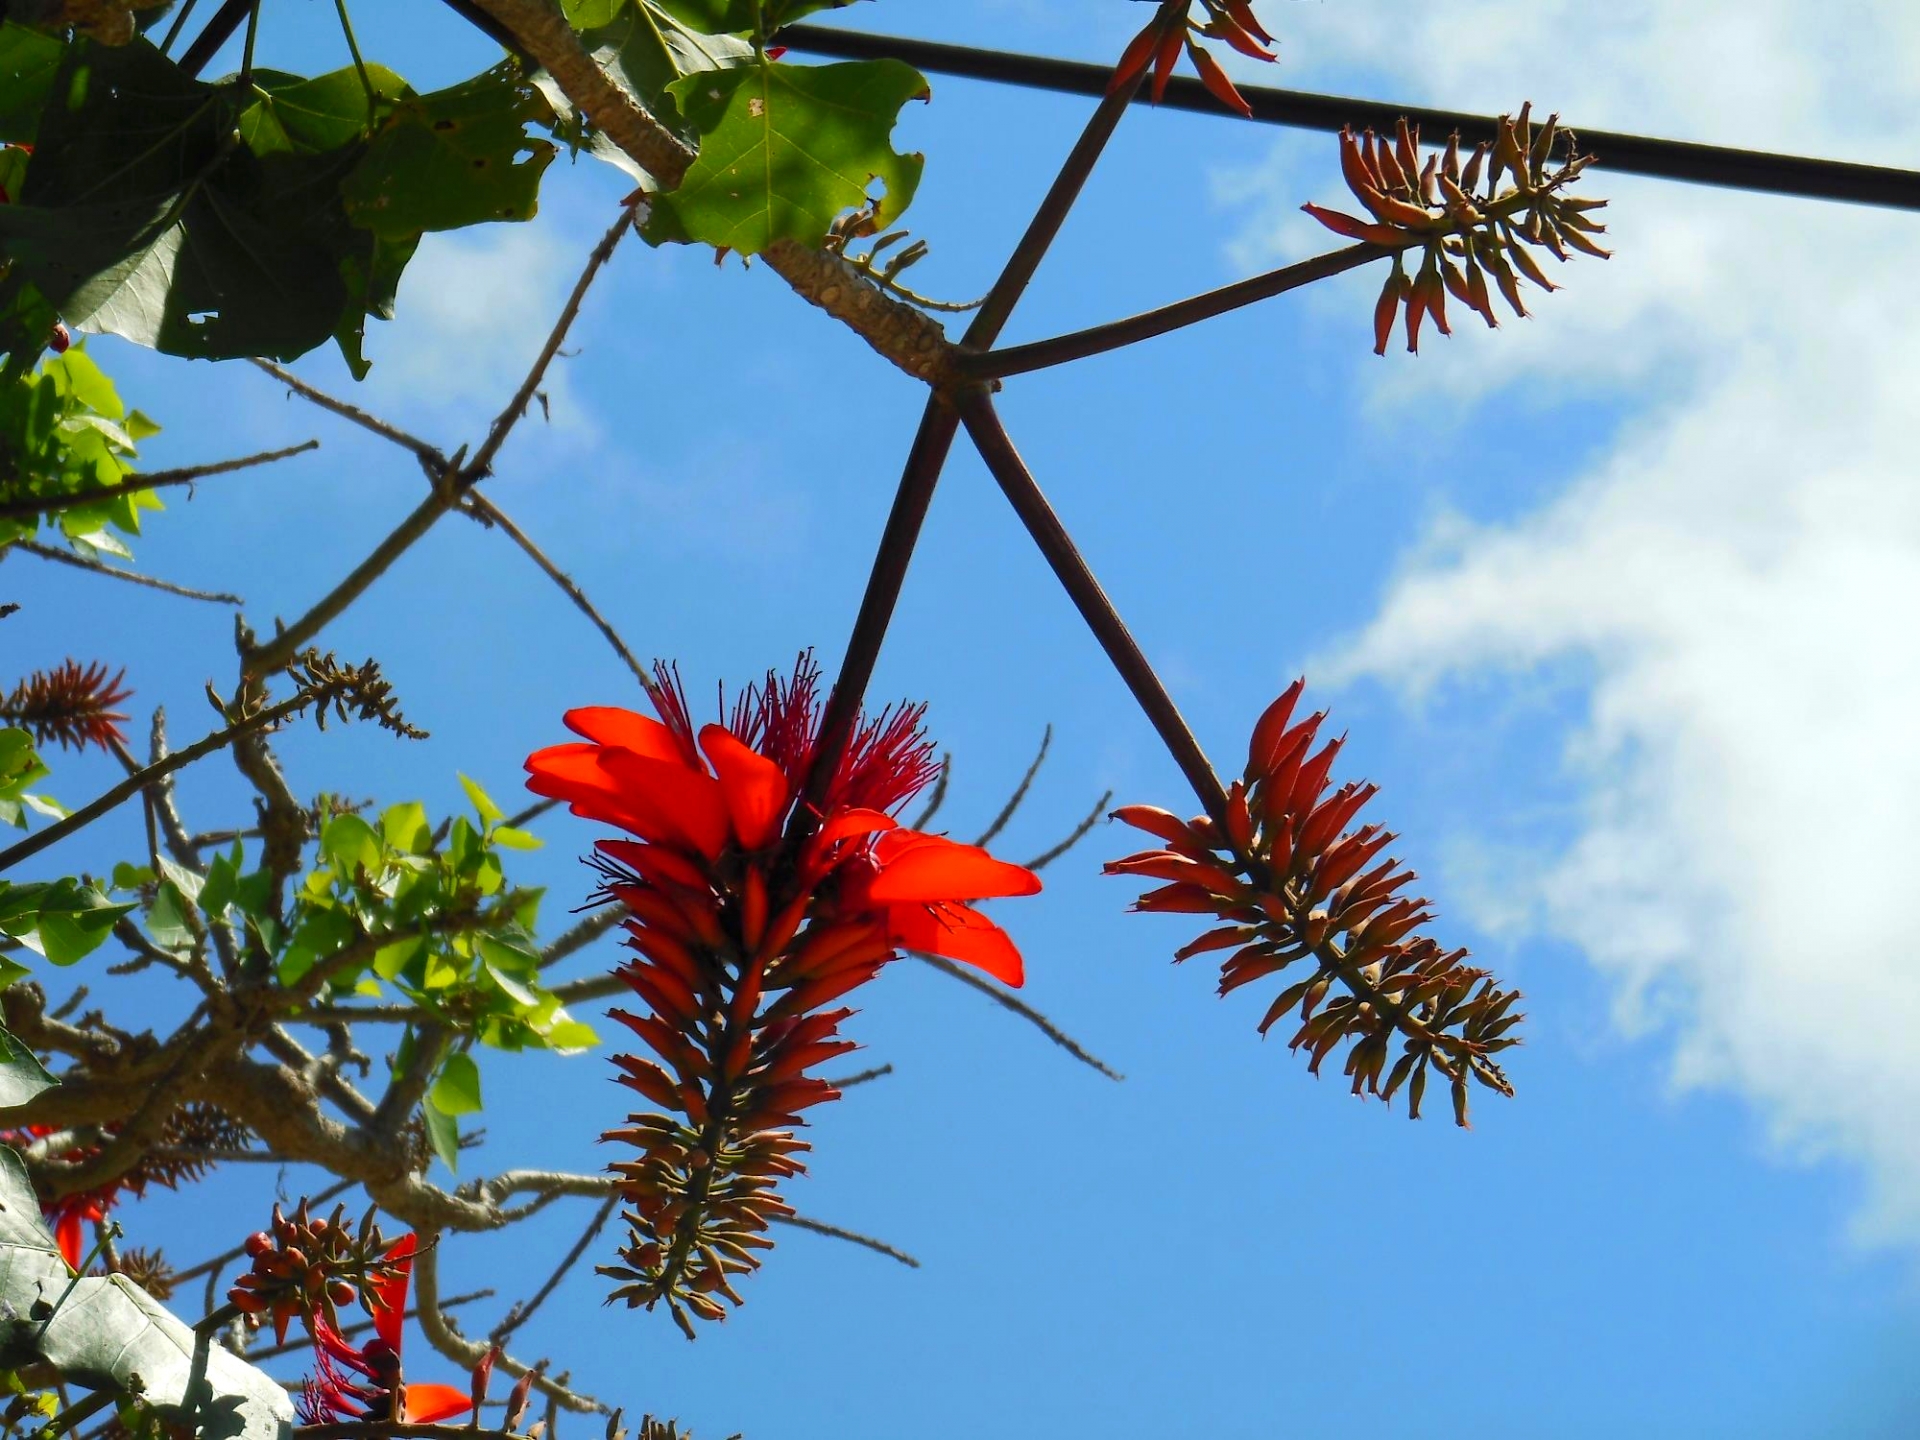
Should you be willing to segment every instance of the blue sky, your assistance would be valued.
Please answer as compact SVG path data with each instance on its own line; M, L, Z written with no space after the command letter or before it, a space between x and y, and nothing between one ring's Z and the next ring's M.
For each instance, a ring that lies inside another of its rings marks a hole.
M734 1318L689 1347L663 1318L601 1311L596 1278L580 1273L520 1338L600 1395L722 1437L1166 1433L1414 1436L1903 1436L1918 1430L1919 979L1902 943L1920 776L1911 745L1920 524L1910 485L1911 219L1594 176L1617 210L1621 255L1575 268L1530 322L1379 360L1368 354L1369 274L1061 372L1009 382L1002 415L1212 754L1231 768L1259 707L1301 669L1351 737L1340 773L1372 778L1452 942L1468 944L1530 997L1517 1101L1479 1100L1471 1133L1362 1105L1252 1030L1262 1006L1166 962L1188 926L1124 913L1128 888L1096 873L1129 839L1104 827L1001 916L1028 954L1029 998L1129 1077L1113 1085L945 977L903 963L872 987L851 1032L897 1071L821 1115L802 1213L884 1236L924 1260L918 1272L812 1236L784 1242ZM553 418L518 432L489 491L575 575L640 652L677 658L695 696L845 640L920 393L762 272L632 244L594 295L551 391ZM1582 7L1575 2L1347 0L1263 8L1284 49L1275 82L1494 111L1527 97L1604 127L1896 162L1911 149L1920 21L1858 5L1831 31L1786 4ZM873 693L923 698L957 769L948 822L963 839L993 814L1051 723L1055 755L1001 848L1015 859L1050 844L1100 795L1182 807L1181 783L977 464L962 457L943 483ZM378 655L427 743L348 728L286 739L296 787L457 806L461 770L506 796L567 705L633 701L631 678L553 588L499 537L447 521L326 636L345 656ZM149 462L185 463L320 435L319 455L210 483L154 520L137 553L151 573L244 594L256 623L299 612L419 498L418 470L239 366L194 366L94 341L127 396L167 424ZM1098 321L1327 247L1296 205L1340 195L1331 143L1208 117L1132 114L1008 336L1015 341ZM477 434L522 367L625 184L587 161L553 166L536 222L429 242L352 398L449 446ZM938 79L901 134L930 159L909 223L935 247L914 283L955 298L983 291L1086 112L1085 102ZM9 568L8 663L107 657L189 737L232 668L229 614L17 558ZM624 1108L599 1059L486 1058L488 1164L600 1165L592 1138ZM1087 58L1110 57L1142 13L1113 3L892 4L845 22ZM362 43L425 89L490 60L430 6L361 6ZM532 1289L585 1214L448 1246L446 1288ZM128 1229L219 1246L266 1208L260 1175L129 1211ZM586 825L554 818L523 874L550 887L552 924L585 892ZM330 69L329 6L270 6L266 62ZM49 874L139 849L132 814L43 858ZM182 784L195 824L230 822L242 792L216 762ZM51 788L71 803L108 782L95 762L68 760ZM345 390L340 365L317 355L301 373Z

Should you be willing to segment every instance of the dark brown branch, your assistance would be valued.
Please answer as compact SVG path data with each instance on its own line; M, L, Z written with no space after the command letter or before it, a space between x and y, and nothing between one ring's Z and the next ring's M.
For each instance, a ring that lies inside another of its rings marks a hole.
M1394 247L1362 243L1318 256L1124 319L1043 340L967 357L958 362L966 373L978 379L992 379L1030 372L1117 349L1195 324L1361 266L1394 253Z
M312 439L301 444L220 462L161 471L129 474L118 484L51 496L0 500L0 520L50 515L100 501L112 500L153 489L189 484L205 478L269 464L319 448L320 441Z
M1209 813L1226 834L1226 798L1213 769L1169 695L1018 454L986 393L974 390L962 398L962 415L977 449L1039 549Z
M222 592L210 592L198 590L80 556L35 542L15 541L11 547L41 559L64 564L180 597L213 603L240 605L245 603L242 597Z
M800 805L795 807L793 826L811 828L851 735L940 476L958 432L959 416L938 392L929 398L893 501L842 664L825 707L817 750Z
M1015 995L967 968L940 956L914 951L908 953L944 974L975 989L1035 1026L1048 1038L1078 1060L1111 1079L1121 1082L1124 1076L1088 1051L1042 1013Z
M1578 132L1582 149L1597 153L1596 165L1623 173L1782 195L1920 210L1920 172L1848 162L1761 152L1581 128ZM797 24L780 31L780 42L811 53L851 58L894 57L927 71L1093 97L1103 94L1113 72L1110 66ZM1348 125L1390 133L1402 115L1432 136L1458 131L1466 144L1496 139L1495 119L1471 113L1242 84L1237 87L1261 123L1333 133ZM1160 106L1232 119L1199 80L1173 77Z
M189 76L196 76L245 21L259 0L226 0L177 62L182 72Z
M564 932L542 950L540 968L545 969L585 947L623 922L628 913L623 905L610 905L594 913Z
M1144 78L1144 71L1130 84L1102 98L963 338L962 347L985 351L993 346L1060 229ZM1189 0L1162 0L1159 19L1168 23L1186 15Z

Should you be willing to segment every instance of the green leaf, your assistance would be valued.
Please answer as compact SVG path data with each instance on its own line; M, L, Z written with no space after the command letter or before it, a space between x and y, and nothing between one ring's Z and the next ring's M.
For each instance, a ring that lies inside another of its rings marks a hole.
M719 0L657 0L658 6L697 28L710 32L751 33L756 23L756 10L768 33L818 11L845 7L854 0L757 0Z
M193 943L193 933L185 918L185 902L175 887L169 883L162 883L146 916L146 929L151 939L165 950L183 950Z
M20 729L0 729L0 822L19 828L25 829L26 787L50 773L35 751L30 733Z
M527 831L513 827L502 825L494 828L489 838L494 845L514 851L530 851L542 848L545 842Z
M421 1111L425 1129L434 1152L450 1171L457 1173L458 1167L459 1132L456 1120L436 1107L430 1095L422 1104Z
M424 854L431 851L433 830L423 805L418 802L402 802L391 807L383 814L381 831L386 847L402 854Z
M452 1116L479 1112L482 1108L481 1085L478 1067L471 1056L462 1051L457 1051L447 1057L429 1093L429 1099L434 1107L445 1115Z
M520 78L517 66L507 62L457 86L399 102L382 123L364 159L345 180L340 192L351 220L385 240L409 240L429 231L447 230L487 221L530 219L535 212L540 177L556 152L552 143L527 137L526 125L541 118L545 107L534 87Z
M58 1083L40 1062L37 1056L9 1032L0 1027L0 1109L8 1109L22 1105Z
M96 887L68 877L55 881L15 885L0 881L0 929L57 965L71 965L91 953L104 942L116 921L137 907L130 903L114 903Z
M906 101L928 96L927 84L918 71L896 60L877 60L813 67L774 64L689 76L667 87L702 137L699 155L677 190L657 196L645 232L652 242L696 241L752 255L780 238L818 246L839 213L868 204L872 182L882 184L875 220L884 228L910 202L922 171L922 156L895 153L889 136Z
M10 22L0 26L0 141L30 143L35 139L38 121L67 48L59 40Z
M279 151L316 153L340 149L367 137L377 118L369 108L366 87L356 69L349 67L312 78L261 70L254 71L253 83L259 99L240 113L238 128L249 149L258 155ZM381 65L367 65L366 77L383 108L414 94L402 77Z
M195 1409L203 1440L283 1440L295 1421L291 1398L278 1383L216 1343L199 1352L197 1367L195 1332L121 1275L74 1280L43 1220L33 1186L17 1153L0 1148L0 1353L11 1368L44 1361L72 1385L137 1394L176 1429L187 1419L189 1385L198 1369L204 1397Z
M580 31L606 26L627 6L629 0L562 0L562 10L569 24Z
M461 772L457 777L476 811L485 826L493 826L504 818L504 813L479 784Z
M321 852L349 873L359 867L373 872L380 867L383 851L380 837L368 822L357 815L348 813L334 816L327 822L322 832L320 844Z

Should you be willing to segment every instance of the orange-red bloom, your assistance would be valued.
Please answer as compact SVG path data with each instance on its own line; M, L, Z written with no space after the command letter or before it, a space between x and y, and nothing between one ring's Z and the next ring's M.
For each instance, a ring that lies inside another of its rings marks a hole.
M819 744L818 670L804 655L789 679L772 674L739 697L725 723L694 728L675 673L658 669L657 718L614 707L575 709L564 720L583 741L550 747L528 758L530 790L567 801L575 814L623 829L630 837L596 842L603 897L625 905L631 959L618 973L645 1005L645 1014L614 1012L660 1059L618 1056L622 1082L671 1114L640 1114L606 1137L635 1145L643 1158L615 1164L634 1208L616 1296L650 1307L664 1298L690 1334L689 1314L715 1319L723 1313L713 1291L739 1303L727 1276L754 1269L768 1216L786 1210L774 1191L778 1180L799 1172L806 1145L785 1132L802 1110L839 1094L809 1071L855 1047L836 1032L851 1010L824 1008L873 978L905 948L971 963L1011 986L1023 982L1022 958L1010 938L970 902L1038 892L1039 877L975 848L901 826L893 815L937 773L918 707L893 708L859 724L830 777L823 806L796 826L796 810Z
M317 1369L303 1386L299 1406L301 1424L312 1425L369 1420L395 1420L410 1424L434 1424L470 1410L470 1395L444 1383L404 1383L401 1364L402 1325L416 1237L410 1234L400 1238L385 1254L386 1271L372 1289L375 1336L360 1346L351 1345L323 1315L314 1315L311 1324Z

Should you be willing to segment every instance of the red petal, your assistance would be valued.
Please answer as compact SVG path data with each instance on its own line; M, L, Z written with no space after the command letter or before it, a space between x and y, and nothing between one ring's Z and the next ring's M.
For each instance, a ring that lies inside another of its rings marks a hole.
M577 816L618 826L649 841L680 840L679 831L642 796L631 795L607 769L604 757L615 752L591 743L567 743L537 751L525 761L529 776L527 787L532 793L565 800Z
M689 758L675 733L659 721L632 711L614 707L584 707L567 711L562 720L569 729L596 743L620 748L651 758L689 764Z
M889 930L898 944L971 964L1009 986L1019 988L1024 982L1024 966L1019 952L1005 932L981 914L964 905L944 904L934 907L899 905L888 909Z
M836 813L823 824L815 837L822 845L831 844L841 840L880 831L890 831L900 828L897 821L880 811L862 808L853 808Z
M1040 877L1022 867L994 859L985 850L908 830L891 832L874 852L880 871L867 887L868 899L883 904L940 902L1035 894L1041 890Z
M471 1410L471 1401L468 1395L448 1385L436 1383L418 1383L405 1386L404 1421L410 1424L431 1424Z
M410 1233L397 1239L384 1254L383 1259L391 1268L387 1276L369 1287L376 1333L397 1355L400 1351L402 1327L410 1281L412 1260L417 1244L416 1236Z
M61 1212L55 1225L55 1237L60 1252L69 1267L78 1272L81 1264L83 1232L81 1215L77 1209L66 1209Z
M648 758L617 747L601 751L601 763L606 773L619 784L621 800L631 808L654 811L666 824L670 837L684 842L709 858L717 858L729 839L728 811L719 782L681 763Z
M776 763L753 750L721 725L708 725L699 732L700 747L714 766L734 832L744 849L759 850L777 838L792 795L786 775Z

